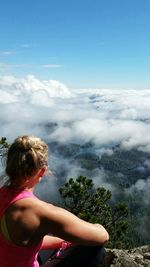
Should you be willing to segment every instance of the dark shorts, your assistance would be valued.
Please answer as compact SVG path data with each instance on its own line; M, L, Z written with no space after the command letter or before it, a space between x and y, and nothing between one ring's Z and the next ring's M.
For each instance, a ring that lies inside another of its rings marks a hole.
M103 247L99 246L73 246L61 251L59 255L59 256L55 253L45 262L47 263L41 263L41 267L88 267L104 267L104 260L106 253L105 249Z

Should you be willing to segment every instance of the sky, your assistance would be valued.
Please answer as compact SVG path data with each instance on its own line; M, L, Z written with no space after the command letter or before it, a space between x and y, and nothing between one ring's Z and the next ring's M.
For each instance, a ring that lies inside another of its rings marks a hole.
M0 77L13 76L22 78L28 75L32 75L41 80L55 80L64 84L69 88L77 89L89 88L132 89L150 89L150 15L150 0L78 0L74 1L68 0L12 0L0 1Z

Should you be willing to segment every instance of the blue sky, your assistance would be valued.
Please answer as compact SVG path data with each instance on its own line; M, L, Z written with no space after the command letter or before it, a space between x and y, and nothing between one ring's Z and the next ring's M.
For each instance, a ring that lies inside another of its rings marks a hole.
M0 0L0 75L12 75L24 77L29 74L33 74L40 79L53 79L61 81L70 88L125 88L150 89L150 0L42 0Z

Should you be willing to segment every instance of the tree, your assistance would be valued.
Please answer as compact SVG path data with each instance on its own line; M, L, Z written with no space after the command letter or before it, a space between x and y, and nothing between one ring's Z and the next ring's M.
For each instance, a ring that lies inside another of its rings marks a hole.
M5 155L9 146L8 142L7 141L6 137L2 137L0 140L0 157L6 156Z
M68 182L63 185L65 186L60 187L59 191L61 196L63 200L64 207L82 219L94 223L99 223L106 227L110 235L110 240L108 243L108 247L112 247L121 248L125 247L125 238L128 228L127 218L128 216L128 209L125 203L119 203L116 205L111 202L111 198L112 196L111 191L107 190L103 187L99 187L95 188L92 179L82 176L80 176L76 179L70 178Z
M9 145L6 138L4 137L3 136L0 140L0 157L2 164L5 163L7 153ZM8 178L5 174L1 173L0 178L0 187L7 183L8 179ZM2 168L2 165L1 166Z

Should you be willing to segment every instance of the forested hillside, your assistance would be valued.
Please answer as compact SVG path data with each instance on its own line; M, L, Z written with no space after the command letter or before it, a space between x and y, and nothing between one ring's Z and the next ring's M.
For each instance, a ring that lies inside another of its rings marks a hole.
M126 241L127 246L133 247L150 243L150 198L149 194L150 176L150 154L146 152L135 149L127 150L122 149L118 144L110 149L108 148L99 154L92 143L87 143L83 145L73 144L63 145L55 142L50 144L49 144L51 153L66 159L68 163L61 168L56 170L56 176L60 176L59 185L63 184L67 175L69 178L69 170L68 165L72 168L72 166L76 166L79 174L85 175L91 178L95 181L95 175L96 177L96 185L100 186L103 185L111 189L113 195L112 200L113 203L124 202L128 205L130 214L128 219L129 225L129 229Z

